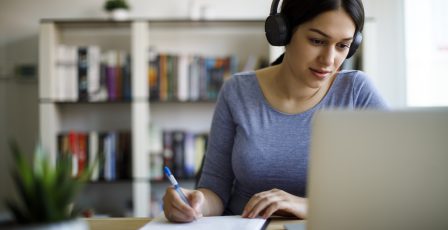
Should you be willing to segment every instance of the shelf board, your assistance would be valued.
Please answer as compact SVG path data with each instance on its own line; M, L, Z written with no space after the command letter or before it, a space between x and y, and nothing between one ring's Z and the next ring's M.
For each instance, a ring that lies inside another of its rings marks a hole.
M135 98L130 100L126 100L106 101L62 101L50 99L41 99L38 101L42 104L68 104L66 105L75 104L128 104L134 102L146 102L149 100L145 98Z
M112 184L123 184L137 182L146 182L153 183L157 184L170 183L169 180L161 179L163 180L158 180L139 178L136 178L132 179L121 179L108 181L104 180L92 181L87 182L87 184L92 185ZM196 179L194 178L188 178L184 179L180 178L177 180L180 182L195 182Z
M111 101L62 101L47 99L41 99L38 101L42 104L53 104L66 105L93 104L127 104L135 102L147 102L155 104L215 104L217 100L207 100L189 101L169 100L165 101L153 100L142 99L144 98L140 99L125 100Z
M110 27L111 28L130 28L132 21L128 20L124 21L117 21L105 19L97 18L93 18L89 19L41 19L41 23L54 23L61 27L80 28L85 28L86 26L89 28L93 27L104 28Z
M53 23L70 25L70 24L74 25L79 24L90 24L94 25L94 24L117 25L127 25L132 22L139 21L151 23L185 23L196 24L219 23L256 23L265 22L265 18L255 19L206 19L194 20L187 18L172 18L158 19L138 18L134 18L127 20L120 21L112 20L105 18L66 18L62 19L52 18L44 18L46 19L41 19L41 23Z
M241 26L250 25L255 24L264 25L265 19L221 19L199 20L194 20L187 18L158 19L136 18L122 21L118 21L112 20L105 18L86 18L82 19L78 18L71 19L41 19L41 23L54 23L58 26L62 28L130 28L132 23L137 22L147 22L151 26L161 26L166 27L175 25L176 26L189 26L193 27L197 26L202 27L222 25Z

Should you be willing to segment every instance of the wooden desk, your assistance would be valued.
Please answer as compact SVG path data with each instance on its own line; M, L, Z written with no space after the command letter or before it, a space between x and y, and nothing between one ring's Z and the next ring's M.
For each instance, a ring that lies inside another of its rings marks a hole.
M152 219L149 218L86 218L87 221L91 230L101 230L105 229L112 230L134 230L138 229L144 225ZM304 222L303 220L285 219L279 219L275 218L268 224L267 230L284 230L283 224L287 223L299 223Z
M148 218L86 218L88 225L89 223L90 230L106 230L104 229L111 230L134 230L138 229L143 226L152 219Z

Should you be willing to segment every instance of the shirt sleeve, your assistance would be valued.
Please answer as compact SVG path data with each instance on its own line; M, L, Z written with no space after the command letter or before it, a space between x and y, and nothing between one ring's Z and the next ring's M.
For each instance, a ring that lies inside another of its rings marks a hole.
M232 168L231 158L236 127L235 123L233 119L230 106L229 107L228 95L231 94L232 86L231 88L232 78L223 85L219 94L212 121L211 130L209 136L202 173L198 184L198 188L206 188L211 190L217 194L223 202L223 206L225 207L229 199L234 179L234 174Z
M370 80L368 76L364 73L360 71L357 71L354 84L353 93L354 102L355 108L366 109L372 108L375 109L388 109L389 107L387 103L384 98L383 98Z

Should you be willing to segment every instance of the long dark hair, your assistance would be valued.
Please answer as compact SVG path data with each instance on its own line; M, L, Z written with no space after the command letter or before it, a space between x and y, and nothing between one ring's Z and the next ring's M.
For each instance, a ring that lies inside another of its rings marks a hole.
M362 32L364 24L364 20L365 16L364 12L364 8L361 0L283 0L281 8L281 13L285 18L289 25L289 28L293 30L293 29L302 24L311 20L320 14L329 11L336 10L342 7L352 19L355 25L355 32ZM276 65L281 63L285 54L281 54L271 65Z

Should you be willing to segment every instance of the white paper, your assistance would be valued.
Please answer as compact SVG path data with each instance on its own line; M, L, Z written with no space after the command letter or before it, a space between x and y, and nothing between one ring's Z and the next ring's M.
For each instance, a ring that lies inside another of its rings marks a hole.
M215 228L221 230L232 230L236 229L241 230L257 230L262 228L266 220L261 218L253 218L255 219L243 218L239 215L231 216L220 216L202 217L192 222L188 223L173 223L168 221L163 214L162 214L146 224L139 230L151 230L155 229L166 230L172 230L193 229L198 230Z

